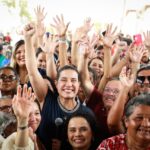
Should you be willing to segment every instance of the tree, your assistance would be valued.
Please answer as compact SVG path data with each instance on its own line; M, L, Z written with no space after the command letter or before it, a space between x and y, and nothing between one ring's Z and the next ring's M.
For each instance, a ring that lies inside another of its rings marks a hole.
M28 1L26 0L0 0L0 2L8 8L8 10L10 13L17 12L19 17L20 17L21 21L28 20L26 21L30 21L31 20L31 16L28 10Z

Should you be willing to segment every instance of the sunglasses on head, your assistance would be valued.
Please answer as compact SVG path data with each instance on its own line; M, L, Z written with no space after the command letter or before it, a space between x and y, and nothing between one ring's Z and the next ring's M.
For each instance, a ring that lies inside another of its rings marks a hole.
M149 82L150 85L150 76L138 76L136 82L139 83L143 84L146 78L147 78L147 79Z

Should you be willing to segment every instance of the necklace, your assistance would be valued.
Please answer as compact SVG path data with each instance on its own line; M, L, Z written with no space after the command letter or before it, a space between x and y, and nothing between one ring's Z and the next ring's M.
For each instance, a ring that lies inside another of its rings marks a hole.
M57 100L59 105L62 110L67 113L72 113L76 111L79 107L80 105L80 101L78 99L74 101L76 101L76 104L73 109L69 110L67 109L61 104L59 96L58 95Z

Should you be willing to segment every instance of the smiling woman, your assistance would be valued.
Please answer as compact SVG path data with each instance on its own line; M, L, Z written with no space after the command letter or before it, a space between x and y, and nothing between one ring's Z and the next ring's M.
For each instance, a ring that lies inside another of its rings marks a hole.
M114 150L122 149L127 150L131 149L142 150L150 150L150 95L148 94L142 94L136 97L135 97L128 102L125 108L125 124L127 131L126 129L126 134L121 134L107 139L102 142L99 146L97 150L105 149Z
M96 132L97 130L96 121L94 117L86 113L82 112L83 113L79 112L70 117L66 122L66 128L65 133L67 137L68 141L70 145L71 146L67 145L69 146L65 149L72 150L93 150L97 148L95 140L96 138Z
M25 44L24 40L20 40L15 44L15 48L13 54L12 65L15 70L16 70L19 77L20 84L24 84L27 83L28 80L27 75L27 71L25 61Z

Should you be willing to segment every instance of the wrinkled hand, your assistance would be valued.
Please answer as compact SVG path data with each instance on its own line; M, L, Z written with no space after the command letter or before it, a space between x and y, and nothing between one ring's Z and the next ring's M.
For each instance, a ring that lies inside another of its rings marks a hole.
M51 26L55 28L57 33L60 37L64 37L66 34L66 32L70 23L69 21L66 25L64 22L64 18L62 14L59 18L59 16L57 14L55 18L53 18L55 24L51 24Z
M36 17L37 22L42 22L45 18L47 14L45 13L44 12L44 6L42 9L41 6L37 6L36 10L35 8L34 10Z
M12 106L15 114L17 118L24 119L28 118L30 113L32 109L33 104L31 103L35 100L35 96L32 92L32 89L30 88L27 89L27 85L24 85L23 90L20 85L17 88L17 95L15 95L12 102Z

